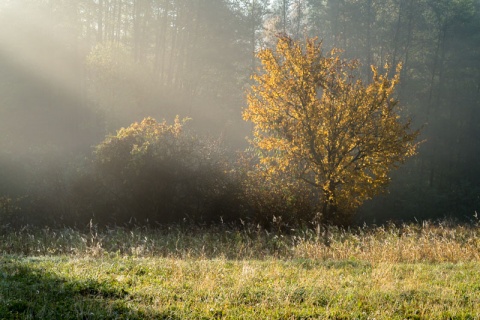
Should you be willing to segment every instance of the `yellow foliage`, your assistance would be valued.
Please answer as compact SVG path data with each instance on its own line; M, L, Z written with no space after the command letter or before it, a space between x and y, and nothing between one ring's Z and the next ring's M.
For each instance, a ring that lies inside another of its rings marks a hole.
M259 52L258 56L262 63L263 70L253 76L255 83L248 94L248 108L244 110L243 118L254 123L252 144L261 151L260 164L273 174L278 171L286 172L317 190L319 209L327 221L333 221L333 214L350 212L382 189L389 180L388 172L407 158L415 154L417 146L415 141L419 131L410 131L411 120L401 122L398 102L394 97L395 88L399 81L400 65L392 79L385 74L381 74L372 66L373 75L370 83L366 84L357 77L359 65L357 61L348 61L341 59L337 50L332 50L327 56L323 53L321 44L314 39L307 39L305 45L284 36L279 38L276 50L266 49Z
M136 122L125 128L118 130L116 135L107 136L105 140L96 147L97 160L99 164L111 165L113 163L120 163L120 166L136 166L143 161L141 159L151 152L150 148L162 143L171 150L175 150L175 144L178 144L179 138L182 132L183 127L188 118L180 120L177 115L173 124L169 124L165 121L159 122L150 117L144 118L140 123Z

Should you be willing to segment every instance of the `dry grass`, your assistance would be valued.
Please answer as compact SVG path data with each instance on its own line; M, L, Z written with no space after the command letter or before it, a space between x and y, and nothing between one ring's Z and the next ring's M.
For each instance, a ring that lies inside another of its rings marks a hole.
M460 226L424 223L419 225L390 226L349 230L331 229L331 246L324 246L319 236L313 230L295 230L288 234L270 232L251 226L235 229L219 226L210 229L176 227L153 230L142 228L131 230L118 228L99 230L93 225L85 232L71 229L3 231L0 241L0 318L7 319L250 319L480 319L480 229L478 225Z
M305 259L328 260L358 260L372 263L461 262L480 261L480 225L458 225L454 226L443 223L434 224L425 222L421 225L415 224L396 226L366 227L348 230L334 228L330 229L330 246L326 247L320 237L312 229L294 230L288 233L271 232L252 226L234 229L223 226L208 228L188 228L180 226L161 229L138 228L131 230L120 228L112 228L99 231L93 224L86 232L70 229L53 230L49 229L35 230L25 229L11 232L3 231L0 237L0 253L30 256L49 255L97 256L107 254L126 255L138 257L162 257L173 258L254 260L263 259Z
M299 240L294 247L295 256L314 259L329 259L338 260L351 259L367 261L374 263L396 263L405 262L409 263L420 262L457 262L480 261L480 226L447 226L440 224L431 224L426 222L422 225L404 225L400 227L391 226L366 229L359 229L352 232L338 230L334 234L332 243L329 249L313 241Z

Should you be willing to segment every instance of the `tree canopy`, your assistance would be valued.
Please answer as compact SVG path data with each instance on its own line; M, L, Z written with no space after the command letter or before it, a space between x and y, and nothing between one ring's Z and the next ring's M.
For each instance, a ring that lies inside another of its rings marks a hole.
M359 64L354 60L343 60L335 49L328 54L324 54L321 43L314 38L307 38L305 45L286 36L280 36L275 50L269 49L261 50L258 55L264 71L253 76L255 82L248 95L248 108L243 112L244 119L254 123L252 144L260 150L260 163L272 173L277 171L286 172L310 186L318 202L317 208L326 222L340 222L364 201L379 192L389 181L388 172L415 153L417 147L416 138L419 132L411 130L411 120L401 120L399 101L394 98L395 88L399 81L400 65L393 77L389 78L387 73L381 74L372 66L373 79L367 84L358 77Z

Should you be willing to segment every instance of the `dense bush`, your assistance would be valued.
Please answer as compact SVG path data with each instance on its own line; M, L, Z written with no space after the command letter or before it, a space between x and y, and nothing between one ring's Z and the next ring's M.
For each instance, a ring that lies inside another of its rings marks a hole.
M314 206L317 200L311 197L314 196L310 190L287 175L279 172L274 175L267 173L264 167L258 164L258 160L249 150L242 153L236 163L233 178L238 185L236 196L241 205L241 209L244 216L251 222L255 224L259 224L267 228L288 228L295 225L310 225L315 219L315 211Z
M97 225L151 225L184 222L192 223L235 222L247 221L253 225L259 224L263 227L289 229L300 224L309 227L314 223L322 222L316 211L318 200L311 190L288 175L280 172L267 174L257 158L249 151L230 155L218 141L198 137L185 129L185 120L175 119L173 125L147 118L142 121L121 129L114 135L110 135L97 145L90 156L75 154L67 155L54 147L43 146L19 156L3 154L1 159L0 182L0 224L5 227L21 227L25 225L86 227L92 219Z
M267 227L289 226L301 222L310 222L312 215L309 194L287 177L267 177L255 164L255 160L246 153L228 154L218 141L199 137L185 130L185 120L175 119L173 125L148 118L121 129L114 135L109 135L95 147L92 156L66 155L52 147L45 146L28 152L18 162L11 156L3 156L0 186L0 224L9 227L20 227L26 225L50 226L55 227L64 226L85 227L91 220L100 225L135 225L176 223L185 221L189 223L236 222L247 221ZM234 164L234 158L240 158Z
M90 207L85 209L94 213L97 220L101 223L170 223L184 220L208 222L231 214L232 210L227 207L232 205L234 183L230 179L228 173L229 167L222 150L217 142L202 139L184 130L185 120L181 120L177 117L172 125L165 122L158 122L152 118L145 118L141 123L134 123L127 128L120 129L116 135L109 136L95 148L92 172L78 181L76 191Z

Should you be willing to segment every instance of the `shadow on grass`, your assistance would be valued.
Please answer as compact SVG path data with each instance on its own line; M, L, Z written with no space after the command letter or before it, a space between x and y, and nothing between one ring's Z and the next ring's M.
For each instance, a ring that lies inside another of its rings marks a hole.
M117 286L107 283L98 282L92 279L84 280L72 280L59 277L47 270L35 266L35 259L8 257L0 257L0 319L142 319L177 319L174 314L157 314L147 313L133 309L127 288Z
M308 270L320 268L331 269L344 269L348 270L352 272L357 272L361 273L372 269L372 265L369 261L351 260L327 260L305 259L294 259L291 263L296 266Z

